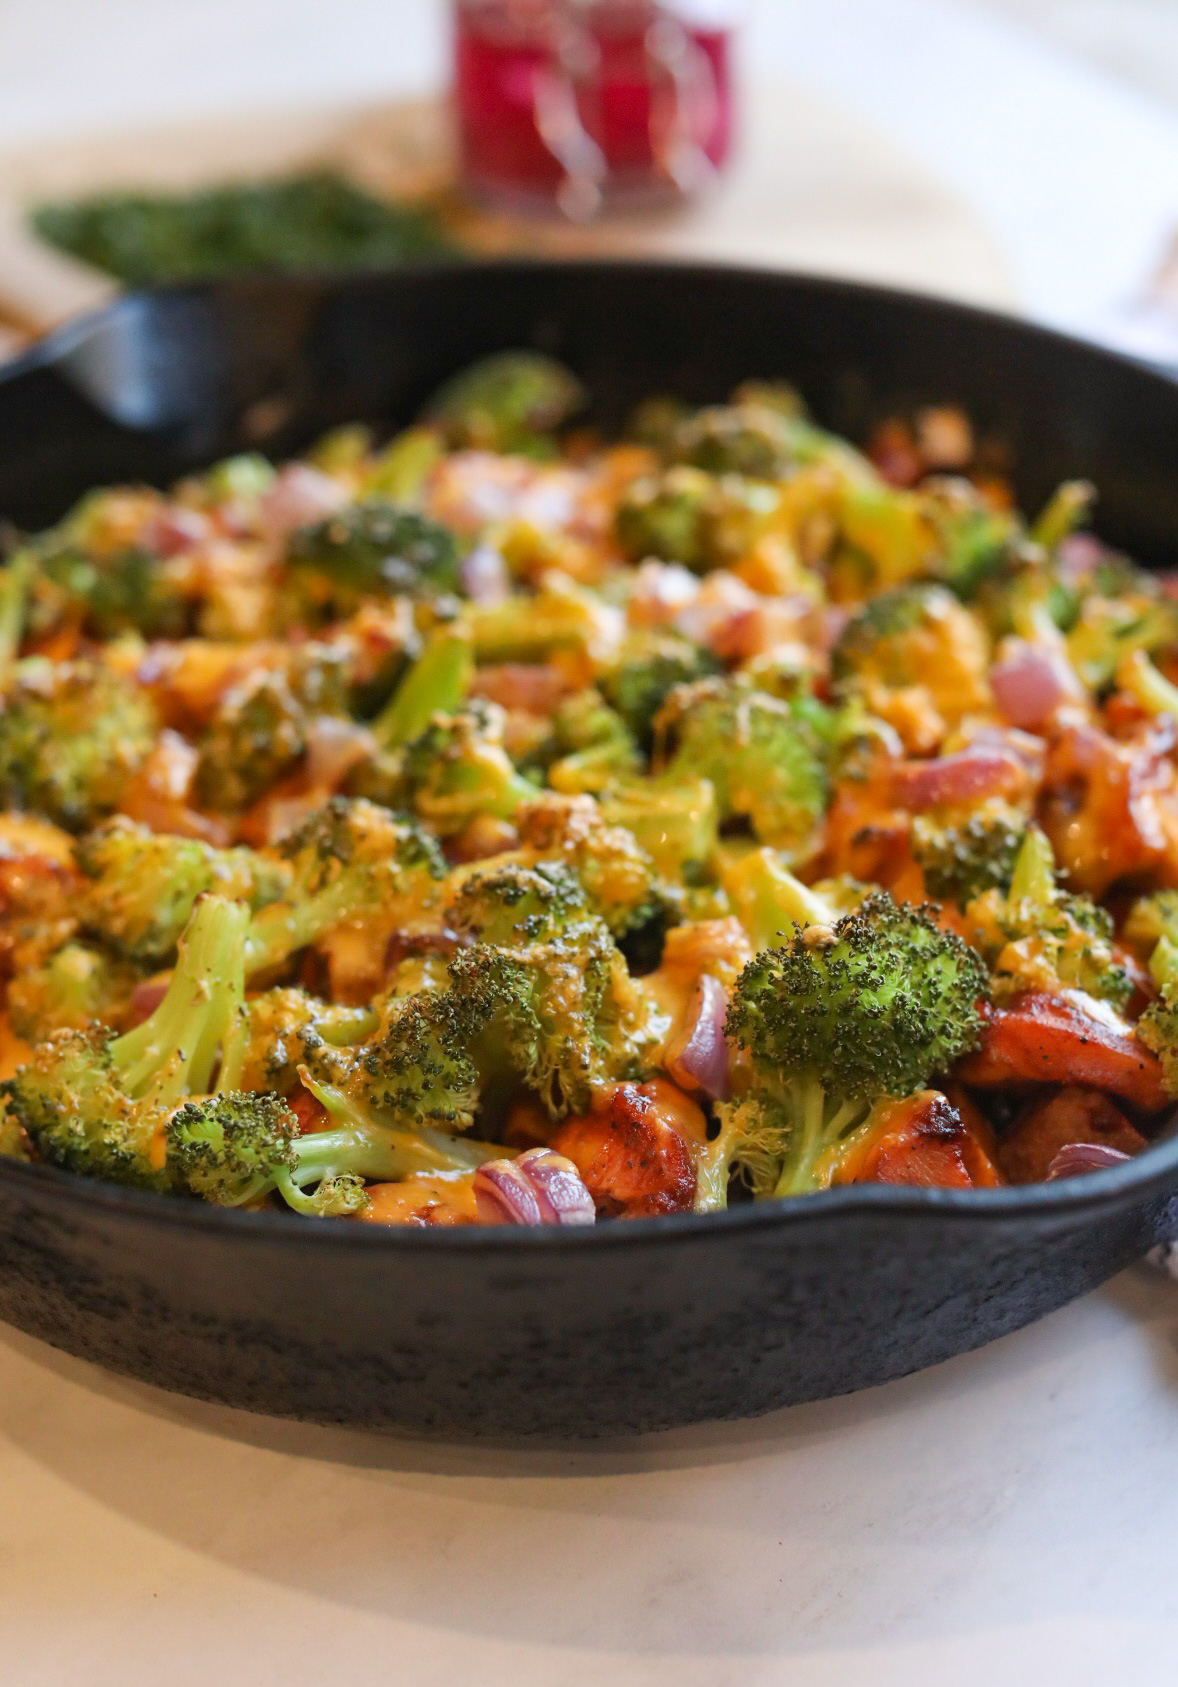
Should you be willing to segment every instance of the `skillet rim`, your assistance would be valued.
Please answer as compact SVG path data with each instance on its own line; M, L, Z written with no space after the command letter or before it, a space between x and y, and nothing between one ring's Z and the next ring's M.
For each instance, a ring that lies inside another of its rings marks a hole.
M1064 1220L1133 1201L1175 1194L1173 1173L1178 1172L1178 1112L1164 1127L1169 1132L1125 1164L1053 1182L988 1189L951 1189L896 1185L850 1185L703 1213L680 1213L597 1226L463 1226L434 1228L356 1223L313 1223L292 1213L244 1211L103 1182L49 1166L0 1158L0 1191L46 1192L63 1204L257 1241L316 1237L315 1246L478 1251L511 1254L536 1248L580 1251L730 1232L742 1233L872 1214L918 1220L951 1217L954 1223ZM909 289L802 270L673 259L584 258L573 260L510 257L434 261L341 274L317 271L243 276L127 290L108 304L66 322L0 367L0 391L22 378L61 363L90 335L125 315L170 299L231 300L284 287L305 293L378 290L390 281L466 276L474 286L482 275L562 273L655 276L662 274L812 287L831 295L912 307L951 320L1014 332L1121 368L1171 391L1178 390L1178 373L1067 331L1008 312Z

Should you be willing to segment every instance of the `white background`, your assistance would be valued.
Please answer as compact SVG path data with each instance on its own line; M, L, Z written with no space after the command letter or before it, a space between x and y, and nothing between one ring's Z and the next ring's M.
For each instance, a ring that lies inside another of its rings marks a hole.
M1028 1331L937 1370L853 1399L622 1446L575 1449L453 1449L279 1425L171 1400L97 1374L16 1336L0 1333L0 1675L5 1687L187 1687L322 1683L639 1684L872 1683L872 1687L1172 1680L1178 1644L1178 1290L1142 1268ZM762 0L752 48L758 71L790 76L871 116L951 182L1001 239L1028 310L1057 321L1107 330L1178 216L1178 22L1161 0L997 1L988 9L910 0ZM427 85L440 71L443 35L436 6L363 0L0 0L0 144L246 105L370 96Z

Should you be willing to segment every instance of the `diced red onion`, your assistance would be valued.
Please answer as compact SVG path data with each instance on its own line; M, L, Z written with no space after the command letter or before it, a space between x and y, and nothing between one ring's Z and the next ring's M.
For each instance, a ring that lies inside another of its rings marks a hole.
M1005 641L1001 656L990 670L990 681L998 707L1005 719L1014 727L1032 730L1042 727L1062 703L1081 700L1083 694L1078 679L1061 652L1012 638Z
M142 536L142 541L147 550L160 557L169 558L194 549L208 538L212 531L211 523L203 512L180 505L171 505L160 509L149 523Z
M664 1057L664 1067L671 1078L683 1089L702 1094L713 1100L727 1100L729 1093L729 1049L724 1034L724 1025L727 1012L727 993L719 980L705 973L699 980L685 1015L668 1043Z
M1054 1180L1077 1176L1105 1169L1125 1162L1131 1157L1122 1151L1104 1144L1078 1142L1066 1144L1060 1148L1053 1157L1048 1168L1047 1179Z
M474 547L461 563L459 571L460 586L464 594L470 601L481 604L491 604L503 601L510 594L510 580L504 557L491 545L479 544Z
M910 810L921 810L944 805L959 805L1016 791L1025 784L1026 771L1022 761L1011 751L971 748L925 761L908 760L900 763L891 770L892 796L897 805Z
M345 489L335 480L310 465L296 462L285 465L259 502L259 519L262 529L272 537L282 537L300 527L326 518L342 507L347 497Z
M577 1225L594 1223L596 1215L593 1201L574 1163L548 1148L533 1148L514 1160L504 1159L487 1162L476 1170L473 1180L478 1223L536 1226L546 1224Z

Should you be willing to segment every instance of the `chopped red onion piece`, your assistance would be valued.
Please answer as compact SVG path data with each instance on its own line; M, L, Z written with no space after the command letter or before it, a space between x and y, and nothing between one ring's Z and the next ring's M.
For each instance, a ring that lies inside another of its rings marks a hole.
M705 973L699 980L685 1016L669 1041L664 1058L664 1066L670 1077L682 1088L690 1092L698 1092L714 1100L725 1100L729 1094L729 1049L724 1034L724 1025L727 1012L727 993L719 980Z
M259 518L263 530L272 537L282 537L300 527L323 519L335 513L346 501L347 493L341 485L329 476L307 464L295 462L283 467L260 501Z
M460 564L459 579L462 591L470 601L481 604L491 604L503 601L510 593L510 580L505 561L500 552L489 545L479 544L474 547Z
M150 978L137 983L132 992L128 1007L128 1015L132 1025L137 1026L147 1020L163 1000L168 988L169 977Z
M160 557L170 558L197 547L210 536L212 529L208 517L200 511L180 505L170 505L163 508L153 517L142 535L142 542L149 551Z
M1048 1181L1078 1176L1105 1169L1124 1162L1131 1157L1125 1153L1105 1144L1078 1142L1067 1144L1060 1148L1051 1160L1047 1174Z
M1015 727L1033 730L1045 725L1060 704L1080 700L1083 694L1076 676L1061 652L1013 638L1005 641L1000 658L991 669L990 680L996 701L1004 718Z
M473 1181L478 1223L535 1226L545 1224L570 1225L595 1223L594 1203L573 1162L547 1148L534 1148L512 1160L505 1159L487 1162L476 1170Z

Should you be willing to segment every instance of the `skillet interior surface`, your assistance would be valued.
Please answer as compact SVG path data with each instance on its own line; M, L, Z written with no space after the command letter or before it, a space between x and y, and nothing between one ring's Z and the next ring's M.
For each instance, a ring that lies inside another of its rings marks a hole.
M1167 1141L1132 1164L1067 1184L992 1193L854 1189L720 1215L616 1225L583 1235L500 1232L400 1232L218 1211L86 1183L42 1168L0 1163L0 1317L65 1349L162 1386L256 1410L324 1421L470 1435L604 1435L749 1414L871 1385L984 1343L1091 1288L1178 1227L1178 1142ZM61 333L0 375L0 519L44 525L89 486L124 478L160 481L242 447L282 455L345 419L402 424L443 377L485 352L528 343L562 356L585 378L606 427L653 390L712 400L747 376L794 379L823 423L860 436L877 416L919 402L958 402L1009 447L1019 499L1033 508L1061 478L1088 476L1101 488L1101 535L1155 566L1172 561L1178 525L1178 383L1108 353L987 313L844 283L689 266L516 264L432 270L339 281L253 281L131 297Z

